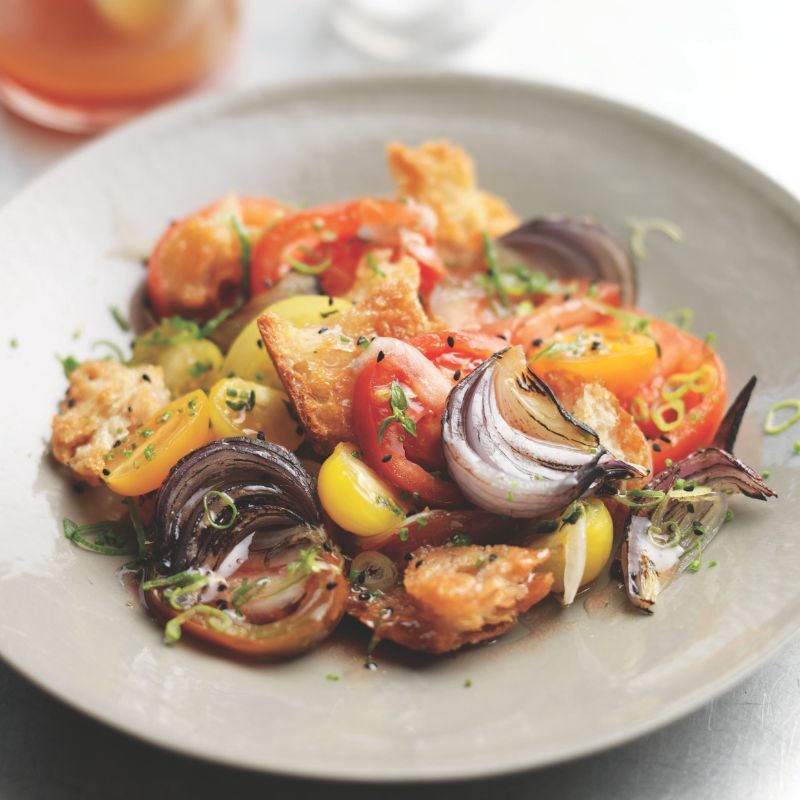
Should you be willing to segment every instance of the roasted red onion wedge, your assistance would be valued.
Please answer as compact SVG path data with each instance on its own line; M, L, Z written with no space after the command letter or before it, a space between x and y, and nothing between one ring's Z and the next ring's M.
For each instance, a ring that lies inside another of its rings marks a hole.
M292 454L280 446L248 438L218 440L194 451L177 464L159 492L155 510L154 565L148 569L143 588L148 606L159 617L166 620L165 636L168 642L179 638L182 631L242 655L257 658L283 657L300 653L326 637L342 617L348 584L342 573L343 559L327 536L311 478Z
M702 564L702 553L726 521L729 495L739 493L755 499L766 500L775 495L755 471L726 451L713 447L695 453L662 472L641 491L630 495L636 506L627 517L621 555L625 586L631 603L651 614L658 595L671 581L688 568L695 570Z
M526 265L553 278L564 279L583 279L616 283L620 286L623 306L635 305L637 289L636 269L624 245L605 227L591 219L580 219L561 216L545 216L528 222L501 237L497 242L502 249L509 250L525 261Z
M546 517L564 509L570 503L607 481L646 475L646 469L617 459L601 446L597 434L564 411L546 384L527 367L522 349L514 346L491 357L450 391L443 419L443 443L449 474L472 503L488 511L518 518Z

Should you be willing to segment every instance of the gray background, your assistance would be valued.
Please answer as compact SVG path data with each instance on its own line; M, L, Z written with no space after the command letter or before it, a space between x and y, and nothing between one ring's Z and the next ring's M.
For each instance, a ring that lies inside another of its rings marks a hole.
M800 797L800 641L795 640L747 682L680 722L626 746L584 760L518 776L468 784L409 787L332 786L238 772L196 762L151 748L80 716L0 665L0 797L5 798L141 798L149 795L192 798L341 796L351 798L408 796L482 798L487 797L620 798L786 799ZM800 117L791 102L800 59L792 38L800 21L798 4L771 0L756 5L740 0L676 1L667 7L627 0L565 0L559 3L498 1L503 13L485 37L458 52L443 55L434 66L515 75L587 89L648 108L707 135L755 164L796 194L800 193L800 159L796 154ZM246 4L246 29L239 55L211 88L237 87L297 77L378 69L342 47L329 32L325 0L302 0L280 4L267 0L249 0ZM0 203L35 174L82 143L79 139L41 131L6 114L0 116Z

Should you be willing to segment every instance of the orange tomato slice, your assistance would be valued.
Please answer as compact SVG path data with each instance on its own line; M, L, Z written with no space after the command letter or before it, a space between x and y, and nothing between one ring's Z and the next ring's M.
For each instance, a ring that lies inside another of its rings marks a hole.
M208 439L209 415L209 401L203 390L196 390L177 399L130 433L127 439L109 451L105 458L107 466L103 476L108 487L116 493L126 496L138 496L157 489L165 479L173 465L186 454L206 443Z
M656 344L652 338L640 333L624 331L613 325L585 328L577 333L558 334L538 348L529 361L533 371L544 377L549 373L556 372L569 373L588 381L602 382L615 396L623 399L633 396L656 363L658 356Z

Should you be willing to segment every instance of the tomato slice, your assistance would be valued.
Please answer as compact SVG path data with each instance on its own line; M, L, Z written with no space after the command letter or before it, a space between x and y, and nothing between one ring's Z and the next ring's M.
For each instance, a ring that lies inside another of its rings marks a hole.
M537 340L548 340L557 333L576 328L604 323L609 320L609 315L602 310L604 306L618 306L619 288L611 284L605 284L601 286L611 287L608 292L601 292L598 284L598 297L589 298L585 295L559 295L551 297L536 308L529 314L481 326L481 331L488 334L504 337L512 344L520 344L527 350L532 347Z
M286 215L287 207L269 198L230 196L172 224L161 237L148 261L147 291L154 311L160 317L175 315L201 320L208 319L231 305L241 296L243 275L242 266L242 245L236 221L251 243L256 242L264 230Z
M577 333L560 333L535 348L535 353L531 359L531 368L546 380L548 375L555 372L572 374L584 380L601 382L620 399L630 398L639 390L641 382L648 377L658 358L657 349L654 339L644 334L625 330L618 325L609 323L580 329Z
M107 466L104 472L104 480L112 491L125 496L138 496L157 489L165 479L171 468L181 458L207 441L209 422L209 402L203 390L195 390L175 400L147 421L130 432L129 436L111 449L105 458Z
M356 200L321 206L293 214L275 226L262 237L254 252L251 279L254 294L277 283L298 263L311 273L318 272L323 290L331 296L340 296L348 291L353 284L358 263L371 249L391 247L395 257L410 255L420 264L422 295L427 294L446 271L433 247L433 234L427 223L425 210L417 204L366 197Z
M659 346L661 354L655 365L627 406L652 445L654 470L659 473L666 465L666 460L678 461L699 449L709 446L724 415L727 393L727 378L723 361L712 349L697 338L661 320L651 320L650 329Z
M441 439L441 419L452 381L445 378L436 366L412 345L395 339L381 338L375 340L364 355L367 360L356 378L353 399L353 416L356 435L366 463L386 480L408 493L422 504L438 506L457 506L465 501L455 484L437 477L428 470L443 468L444 460Z
M432 362L437 366L442 373L451 383L459 380L466 376L493 354L506 348L509 344L501 338L477 332L453 331L444 330L420 334L410 339L409 343L418 349Z

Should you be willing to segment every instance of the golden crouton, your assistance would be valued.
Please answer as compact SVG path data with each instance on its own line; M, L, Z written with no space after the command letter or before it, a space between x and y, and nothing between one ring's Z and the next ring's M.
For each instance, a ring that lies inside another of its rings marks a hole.
M330 453L337 443L355 438L351 417L352 393L356 375L352 364L363 351L363 342L377 336L407 338L428 329L428 320L418 300L419 273L416 264L409 261L400 273L391 278L377 281L371 293L351 309L328 318L324 327L311 326L299 328L271 312L261 315L258 323L262 338L311 442L321 456Z
M501 198L478 189L473 161L463 149L445 141L426 142L415 149L395 142L387 146L388 169L396 183L399 195L410 197L432 208L438 220L437 241L448 248L477 250L480 246L480 235L485 232L496 238L519 225L519 219Z
M646 438L632 417L609 390L600 383L591 383L566 373L552 373L547 375L547 382L564 408L576 418L590 427L598 434L601 444L616 457L639 466L652 473L652 456ZM647 477L630 482L630 486L646 482Z
M549 551L504 545L420 548L415 551L405 570L402 586L373 594L363 592L363 587L352 586L346 611L372 629L377 638L390 640L414 650L442 653L499 636L515 624L519 615L540 601L549 593L553 580L544 563Z
M170 401L170 393L165 385L161 367L146 365L129 367L111 359L85 362L71 373L66 398L60 403L60 413L52 418L51 451L56 460L70 467L79 478L93 485L99 484L99 477L105 465L104 457L117 440L124 440L128 435L129 429L145 421Z

